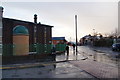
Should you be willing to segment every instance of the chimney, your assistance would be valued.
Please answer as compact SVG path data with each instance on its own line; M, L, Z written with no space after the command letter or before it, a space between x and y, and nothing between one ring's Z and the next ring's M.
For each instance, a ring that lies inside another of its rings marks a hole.
M38 24L37 23L37 15L35 13L34 18L34 23Z
M3 7L0 6L0 19L2 19L3 15Z

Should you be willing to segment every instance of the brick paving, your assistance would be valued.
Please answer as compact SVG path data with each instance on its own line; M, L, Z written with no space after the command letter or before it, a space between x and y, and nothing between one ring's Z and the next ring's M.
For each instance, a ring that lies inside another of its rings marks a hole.
M71 63L75 66L76 66L85 71L91 74L92 75L93 75L98 78L118 78L118 67L116 66L114 66L103 63L95 61L93 61L88 59L86 60L72 61L68 61Z

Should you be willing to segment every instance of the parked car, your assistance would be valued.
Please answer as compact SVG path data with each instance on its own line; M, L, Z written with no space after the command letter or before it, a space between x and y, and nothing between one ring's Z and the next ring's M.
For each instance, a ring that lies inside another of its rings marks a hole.
M115 51L120 51L120 43L116 43L112 45L112 50Z

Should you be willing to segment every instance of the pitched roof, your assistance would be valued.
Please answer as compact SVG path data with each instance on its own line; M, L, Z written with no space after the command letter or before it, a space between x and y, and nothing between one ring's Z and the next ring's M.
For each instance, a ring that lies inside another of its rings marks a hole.
M3 19L11 20L23 22L28 23L34 24L36 23L28 21L20 20L16 19L8 18L3 17ZM36 24L48 27L52 27L54 26L43 24L41 24L40 22Z
M65 37L52 37L52 40L65 40Z

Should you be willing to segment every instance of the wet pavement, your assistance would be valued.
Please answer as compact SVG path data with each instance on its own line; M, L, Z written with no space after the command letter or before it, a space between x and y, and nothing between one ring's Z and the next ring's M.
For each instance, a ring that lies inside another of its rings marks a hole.
M96 78L117 78L118 76L118 59L111 56L111 54L109 50L105 51L102 49L98 49L92 48L88 46L80 46L79 48L78 46L78 51L77 56L73 51L71 46L70 49L70 53L68 57L66 54L66 53L61 54L57 54L56 57L56 61L51 63L48 62L44 63L32 63L20 64L16 64L20 67L15 68L11 68L5 69L2 70L2 77L5 78ZM17 67L14 65L2 65L5 67ZM117 55L117 52L116 53Z
M111 48L97 47L96 47L83 46L79 47L79 53L84 56L88 58L89 59L99 62L105 63L106 64L118 66L118 59L120 58L116 58L120 53L120 52L115 52L111 50Z
M114 66L106 64L99 62L94 61L87 59L88 60L80 61L82 60L76 61L70 61L70 63L71 63L75 66L76 66L85 71L89 73L97 78L118 78L118 74L119 76L118 71L118 67L116 66Z
M18 69L17 68L15 69L3 70L3 78L94 78L94 77L86 73L82 70L70 64L70 63L65 62L63 63L59 63L43 66L39 66L30 68Z

